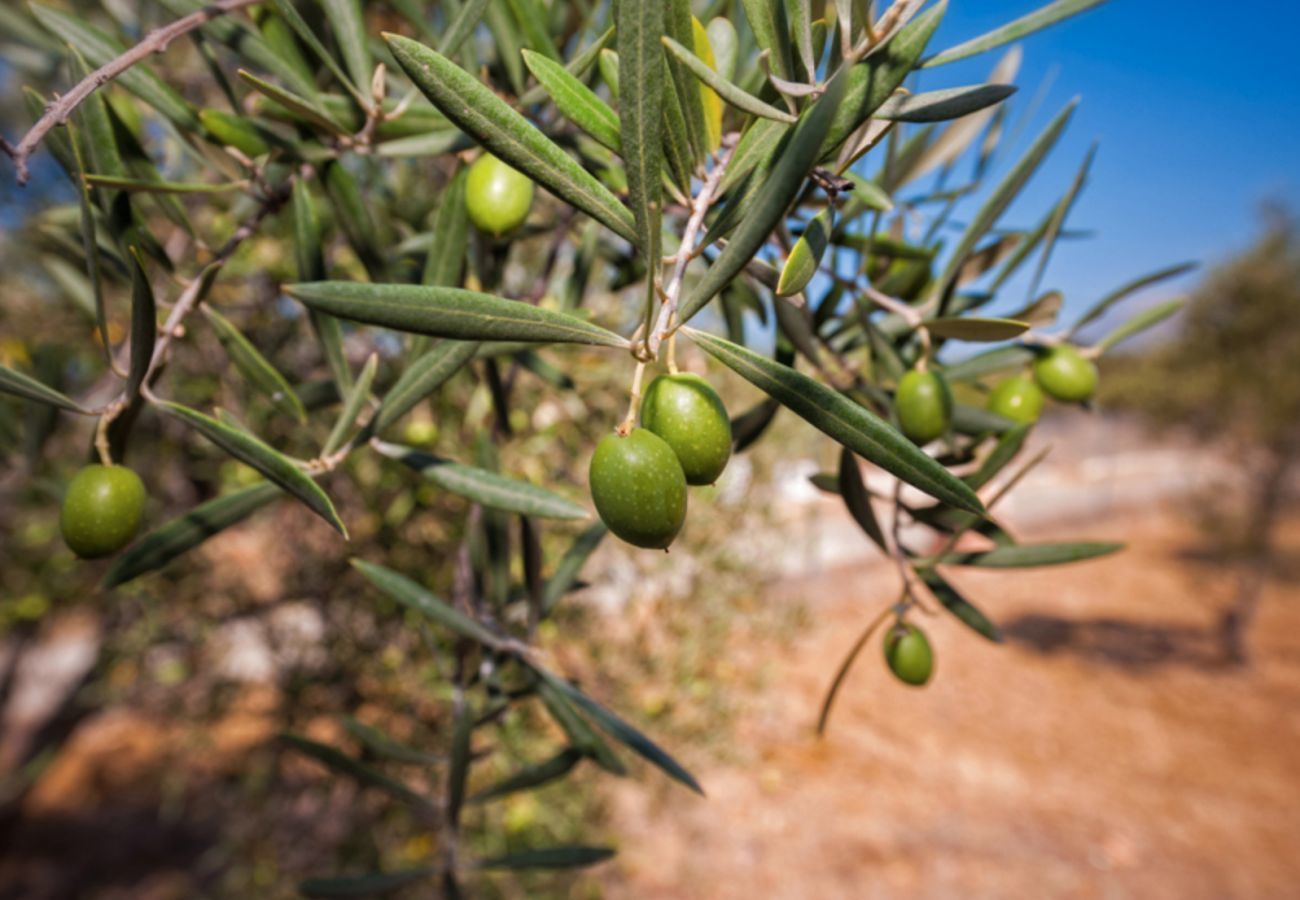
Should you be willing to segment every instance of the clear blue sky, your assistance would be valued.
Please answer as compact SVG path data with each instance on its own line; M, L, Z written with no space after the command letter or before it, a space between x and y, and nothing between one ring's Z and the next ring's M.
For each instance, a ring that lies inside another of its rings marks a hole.
M1011 99L1023 109L1053 67L1056 78L1040 111L1021 139L1022 146L1075 94L1083 100L1060 144L1003 223L1028 226L1067 187L1092 140L1101 141L1089 182L1069 221L1072 227L1098 230L1094 239L1059 244L1043 286L1065 291L1067 315L1122 281L1164 265L1192 258L1210 264L1247 245L1257 232L1259 202L1277 196L1300 208L1300 53L1294 41L1300 30L1300 5L1281 0L1260 4L1227 4L1196 0L1113 0L1024 40L1019 93ZM944 49L1043 5L1045 0L953 0L931 47ZM921 84L927 89L982 81L1002 51L930 70ZM1012 161L1003 156L1000 171Z

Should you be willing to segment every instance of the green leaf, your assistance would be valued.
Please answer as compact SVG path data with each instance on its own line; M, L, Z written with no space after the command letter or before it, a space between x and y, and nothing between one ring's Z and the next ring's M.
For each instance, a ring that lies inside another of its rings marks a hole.
M560 113L605 147L617 153L621 151L620 125L618 115L602 100L583 83L571 75L559 64L539 54L525 50L523 56L526 65L554 102Z
M379 590L396 602L455 632L459 635L491 648L501 647L502 639L482 625L440 599L411 579L388 568L354 558L350 563Z
M369 751L386 759L404 763L426 766L440 765L447 762L447 756L417 750L400 742L382 730L365 724L350 716L342 716L340 720L345 730L362 744Z
M319 0L329 21L344 62L354 84L363 90L369 87L373 66L367 41L367 34L359 0Z
M607 860L616 855L616 851L606 847L574 845L521 851L481 860L477 864L479 869L561 869L587 867Z
M370 396L370 389L377 370L378 362L378 353L372 353L367 360L360 375L345 397L342 410L325 443L320 454L327 457L337 451L343 444Z
M572 588L583 565L608 533L608 529L603 522L597 521L577 536L558 564L555 571L545 584L542 596L542 610L544 616L551 613L562 596Z
M821 146L844 91L846 77L843 73L833 79L820 99L803 115L778 156L764 185L758 192L724 249L695 286L679 310L680 321L687 322L729 283L759 251L776 225L785 217L788 208L799 192L815 163Z
M917 94L897 95L886 101L873 113L873 118L909 122L935 122L952 120L1000 103L1017 91L1015 85L1001 84L981 84L939 90Z
M971 488L977 490L995 477L1018 454L1032 429L1032 424L1020 424L1002 433L994 448L983 461L977 471L963 478Z
M793 246L782 268L775 292L778 297L786 297L801 292L815 275L830 239L833 228L833 208L828 207L817 214L808 224L803 233Z
M743 0L745 15L760 50L768 51L772 72L780 78L791 81L794 77L793 67L790 55L790 32L783 0Z
M1086 560L1110 554L1123 549L1124 545L1119 543L1089 542L1057 543L1025 544L995 548L985 551L950 553L938 558L935 562L944 565L961 565L991 568L1022 568L1062 564Z
M585 756L581 751L572 747L566 747L556 755L540 763L528 766L471 796L468 802L481 803L517 792L537 788L567 775Z
M680 112L680 127L685 140L683 154L688 160L687 171L693 171L696 163L704 158L706 154L716 149L721 138L720 123L721 108L714 93L702 91L680 60L670 56L664 59L671 77L665 81L665 95ZM706 34L693 15L690 0L667 0L664 7L665 17L661 33L682 45L694 48L696 55L710 65L714 62Z
M87 174L86 181L93 186L133 192L171 194L216 194L245 189L247 185L241 182L229 182L217 184L162 181L93 174Z
M152 289L143 267L139 249L133 246L129 249L132 292L131 317L130 358L126 390L127 397L135 397L144 381L151 364L157 336L157 325L156 306Z
M231 321L205 303L200 309L212 325L220 343L238 370L257 390L266 395L277 408L293 417L300 423L305 423L307 419L306 411L300 399L284 377Z
M1177 298L1151 307L1142 311L1117 328L1097 343L1096 347L1103 352L1134 336L1159 324L1178 312L1186 303L1185 298Z
M469 225L465 197L468 169L461 166L448 184L442 195L433 225L433 238L420 282L428 286L460 287L466 255Z
M321 224L307 182L301 178L295 178L292 185L291 206L295 261L300 281L316 281L325 277L325 263L323 249ZM351 373L346 360L340 323L335 318L312 310L310 314L312 325L335 383L343 391L351 384Z
M102 582L102 588L111 589L160 568L223 530L240 522L281 495L281 489L269 482L261 482L205 502L150 532L135 542L115 561Z
M703 790L694 777L670 756L637 730L610 711L587 696L570 683L529 662L529 667L545 681L584 711L605 732L685 786L703 796Z
M355 759L336 748L296 734L284 732L279 738L293 749L320 762L330 768L354 779L363 785L380 789L427 814L433 813L435 808L431 802L400 782Z
M445 54L457 51L467 40L484 15L490 0L467 0L451 22L438 45L438 52Z
M352 897L372 897L388 893L423 880L434 878L439 872L434 866L414 869L350 876L311 878L299 883L298 890L302 895L313 898Z
M490 471L447 460L411 448L377 441L376 448L381 454L404 463L444 490L489 507L528 516L558 519L588 519L588 512L577 504L549 491L526 482L506 477Z
M104 297L99 248L96 237L95 211L92 205L92 195L86 180L85 166L74 126L69 122L66 127L70 136L68 143L75 166L75 171L80 179L73 182L78 195L79 213L79 226L82 242L81 251L84 259L96 324L105 359L110 368L115 368L112 349L108 339L107 315Z
M1007 370L1024 368L1036 358L1033 351L1023 346L1008 346L994 349L972 356L948 366L944 370L945 377L951 382L975 380L987 375Z
M1113 306L1127 297L1151 285L1183 275L1197 268L1198 262L1186 262L1164 268L1142 276L1124 284L1099 300L1083 314L1070 329L1070 334L1076 333L1083 327L1098 319Z
M770 425L781 405L768 397L734 418L730 423L733 436L733 452L740 453L752 445Z
M845 447L932 496L952 505L977 513L984 511L979 499L971 489L884 421L837 392L795 370L723 339L693 330L687 332L698 346Z
M305 46L311 50L355 100L360 108L364 109L370 100L363 91L368 82L368 73L355 85L342 68L299 13L290 0L271 0L271 4L283 20L293 31Z
M127 49L114 37L88 23L85 16L70 13L37 4L31 4L32 13L47 28L80 52L93 67L101 67L123 55ZM117 75L116 81L169 120L183 133L196 131L199 126L195 110L183 97L146 66L134 66Z
M835 483L836 491L843 499L846 507L855 521L867 536L883 551L889 552L885 538L870 501L870 496L862 479L856 460L851 451L846 448L841 448L838 476Z
M1011 339L1025 332L1030 326L1025 322L1002 318L968 317L944 317L925 321L924 325L934 337L972 342L996 342Z
M559 60L560 56L551 37L548 19L549 10L539 6L538 0L508 0L508 5L528 44L533 51L539 52L554 60Z
M87 410L65 395L22 373L6 366L0 364L0 392L70 411L89 414Z
M917 573L940 604L962 622L974 631L992 642L1001 643L1003 639L1000 629L977 608L968 601L945 579L934 568L918 569Z
M638 237L632 214L613 194L534 126L471 75L440 54L412 40L394 35L385 35L396 59L416 85L444 115L464 131L476 138L503 161L534 179L557 196L590 215L624 238L635 243Z
M457 288L401 284L376 284L359 282L327 281L289 285L283 290L310 308L343 318L402 331L465 340L494 340L551 343L574 343L623 348L628 346L626 339L576 316L535 307L530 304Z
M208 416L175 403L159 401L156 405L164 412L186 422L219 448L262 473L265 477L301 501L325 520L346 538L347 531L328 496L309 476L289 459L254 436L231 427Z
M562 692L546 680L537 681L538 694L551 717L565 733L570 743L594 761L603 769L618 776L626 775L626 769L612 749L576 711Z
M1078 102L1073 99L1048 125L1025 154L990 194L967 227L939 277L935 280L931 296L940 298L944 296L968 256L982 237L988 232L1015 198L1056 143L1069 121Z
M574 78L581 79L596 65L601 52L614 37L615 29L611 26L596 39L591 45L580 52L569 61L564 67L565 71ZM545 94L545 90L542 86L538 85L525 93L520 99L520 106L524 108L540 101ZM440 46L440 51L445 52Z
M337 137L347 136L347 130L333 119L326 111L313 100L303 97L287 89L266 81L241 68L236 74L240 79L275 103L301 119Z
M926 59L922 64L922 68L934 67L966 58L1015 41L1067 18L1099 5L1106 0L1056 0L1038 10L984 34L938 53Z
M622 152L632 208L640 238L639 244L652 268L657 268L661 234L662 114L664 83L663 53L657 41L664 27L664 0L639 0L619 3L615 6L616 40L619 56L619 77L622 88L619 100L619 120Z
M379 434L443 384L470 361L479 346L476 342L443 341L410 364L384 397L375 415L363 432L363 437Z
M738 109L753 115L789 124L797 122L797 117L763 101L723 77L689 50L669 37L665 36L661 40L670 53L704 84L715 91L723 100Z
M1085 155L1068 190L1052 211L1047 229L1044 233L1042 252L1026 294L1032 298L1038 290L1055 246L1074 203L1085 183L1097 151L1098 143L1094 141Z
M452 737L446 803L446 817L452 828L457 825L465 796L472 759L472 735L475 718L473 709L469 702L463 700L456 716Z

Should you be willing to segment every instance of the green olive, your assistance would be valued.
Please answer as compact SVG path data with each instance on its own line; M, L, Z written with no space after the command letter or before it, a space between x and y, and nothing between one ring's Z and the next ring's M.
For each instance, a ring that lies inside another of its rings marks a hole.
M1018 375L1003 381L994 389L989 398L987 407L990 411L1019 423L1034 423L1040 415L1044 404L1043 393L1034 380L1026 375Z
M80 557L90 559L112 554L127 544L135 534L141 522L146 495L145 487L136 473L125 467L94 464L84 467L72 479L65 494L60 517L60 528L67 546Z
M1061 345L1051 349L1038 358L1034 366L1034 376L1039 386L1052 398L1065 402L1084 402L1091 398L1096 390L1099 378L1096 364L1084 357L1073 346Z
M247 120L222 110L212 109L204 109L199 112L199 119L204 129L213 140L224 145L234 147L250 157L257 157L269 152L268 145Z
M716 391L700 376L688 372L657 376L646 390L640 412L643 427L660 437L673 449L683 469L687 483L691 485L713 484L725 468L731 453L732 439L730 421L726 410Z
M910 440L919 445L923 445L942 436L950 426L953 401L947 384L940 374L930 371L912 370L905 374L899 382L895 396L895 410L901 430Z
M915 626L898 622L885 633L884 653L887 664L894 675L908 685L919 686L926 684L930 678L933 670L933 654L928 640L923 632Z
M617 537L635 546L654 549L666 549L678 534L685 520L687 505L686 479L676 455L666 442L645 428L635 428L626 437L615 434L606 435L598 445L592 459L589 474L592 497L601 519Z
M484 153L469 168L466 187L466 204L468 215L477 228L496 237L500 237L518 228L527 218L534 197L534 184L529 178L490 154Z

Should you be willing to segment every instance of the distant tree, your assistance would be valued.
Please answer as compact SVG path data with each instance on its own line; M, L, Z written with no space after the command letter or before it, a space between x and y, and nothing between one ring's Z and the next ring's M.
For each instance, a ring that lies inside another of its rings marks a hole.
M1265 212L1265 231L1253 247L1209 274L1191 298L1177 336L1139 357L1120 361L1106 381L1106 397L1111 405L1134 409L1156 424L1181 426L1205 441L1228 442L1239 451L1233 458L1248 468L1248 489L1240 508L1245 523L1236 546L1243 566L1235 600L1220 622L1224 651L1230 661L1243 664L1247 658L1245 634L1256 613L1264 584L1275 557L1275 532L1300 454L1300 279L1300 227L1292 213L1272 207Z

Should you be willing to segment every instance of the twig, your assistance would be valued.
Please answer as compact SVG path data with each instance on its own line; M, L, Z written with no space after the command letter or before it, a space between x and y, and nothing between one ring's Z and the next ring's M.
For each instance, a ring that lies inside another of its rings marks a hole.
M220 16L252 5L261 0L214 0L216 1L170 24L150 31L141 42L88 75L67 93L50 103L44 114L16 146L0 140L0 146L13 160L18 184L25 185L29 179L28 159L47 134L55 127L65 123L75 108L95 91L152 54L164 52L172 41L198 28Z
M673 258L673 268L664 289L663 298L658 319L654 327L646 336L646 350L651 358L656 357L672 318L676 313L680 296L684 274L693 253L694 246L703 226L704 220L712 204L714 196L721 182L738 141L738 135L730 134L724 139L722 152L712 170L708 173L700 190L691 203L691 215L684 230L680 244Z

